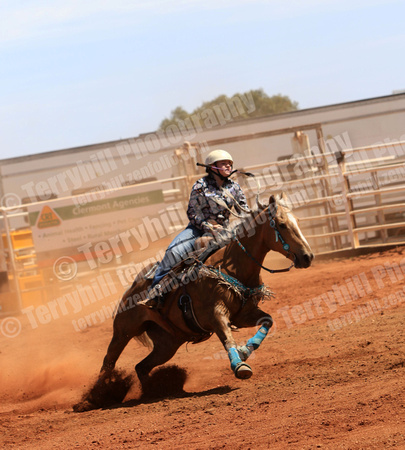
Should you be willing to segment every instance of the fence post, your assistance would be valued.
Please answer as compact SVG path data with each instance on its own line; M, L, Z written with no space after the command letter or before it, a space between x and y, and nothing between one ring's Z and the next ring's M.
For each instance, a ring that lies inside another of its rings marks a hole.
M374 197L376 202L377 207L382 205L382 200L380 192L379 194L378 192L380 188L380 185L378 177L377 172L371 172L372 183L373 187L377 192ZM387 230L383 228L379 232L381 238L384 244L388 241L388 235ZM378 210L377 213L378 222L382 225L385 224L385 220L384 213L382 210Z
M321 182L325 188L326 194L329 198L333 193L330 184L329 176L330 174L327 159L325 155L326 151L324 138L322 128L320 127L316 127L316 131L317 139L320 151L323 159L324 167L324 171L328 178ZM329 231L335 232L339 230L339 226L338 221L335 217L331 217L328 221L328 225ZM334 244L337 249L342 249L342 243L341 238L339 235L331 238L332 244L334 240ZM336 206L329 203L325 203L325 209L327 213L332 213L336 212Z
M7 210L4 208L1 209L3 215L4 221L4 227L6 235L9 253L9 259L14 285L15 291L17 295L18 305L18 310L21 311L22 307L22 301L19 283L18 273L15 260L15 256L13 243L11 238L10 227L8 221Z
M346 171L344 157L344 153L340 152L336 154L336 159L338 163L338 171L339 177L342 187L342 195L345 211L346 217L349 233L349 237L351 244L352 248L354 249L359 247L359 243L357 234L354 230L355 226L354 218L351 212L353 211L352 204L350 200L348 195L350 192L348 181L345 175Z

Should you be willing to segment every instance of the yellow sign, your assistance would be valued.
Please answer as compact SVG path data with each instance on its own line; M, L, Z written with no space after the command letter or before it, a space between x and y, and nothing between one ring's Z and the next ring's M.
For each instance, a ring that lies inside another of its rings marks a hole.
M37 223L37 227L40 229L52 227L57 226L61 224L61 221L54 211L48 206L44 206L39 216L38 222Z

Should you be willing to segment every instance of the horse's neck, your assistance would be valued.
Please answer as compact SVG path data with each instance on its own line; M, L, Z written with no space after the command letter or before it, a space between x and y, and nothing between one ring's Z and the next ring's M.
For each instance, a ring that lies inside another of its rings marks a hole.
M245 237L240 240L240 244L246 249L246 253L238 243L234 241L229 245L228 245L223 254L223 259L221 265L221 270L225 270L230 275L236 278L248 287L254 287L260 284L260 272L261 268L258 264L263 264L264 259L268 251L262 241L262 227L257 227L253 236ZM253 257L257 262L257 263L252 259Z

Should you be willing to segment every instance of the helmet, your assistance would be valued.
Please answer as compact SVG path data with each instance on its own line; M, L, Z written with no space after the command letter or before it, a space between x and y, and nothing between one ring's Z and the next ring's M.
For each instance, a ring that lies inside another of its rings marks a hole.
M206 165L210 165L218 161L227 160L234 162L232 157L227 151L219 149L218 149L209 153L206 158L205 163Z

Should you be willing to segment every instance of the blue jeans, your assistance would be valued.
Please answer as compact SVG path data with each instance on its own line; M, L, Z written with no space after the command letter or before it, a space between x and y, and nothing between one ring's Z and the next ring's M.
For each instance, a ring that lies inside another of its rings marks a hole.
M186 228L176 236L167 249L165 254L156 271L153 279L152 286L156 285L177 263L186 258L188 254L194 251L194 244L196 239L204 234L204 232L189 224Z

